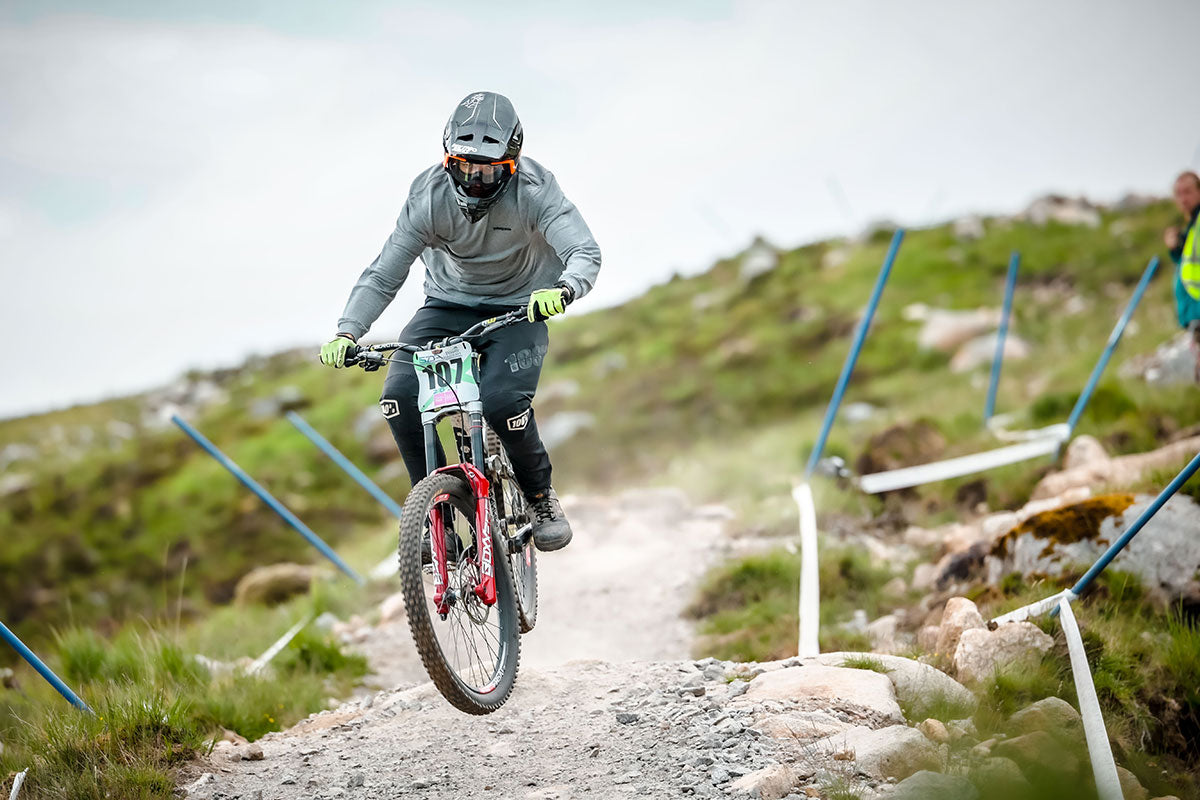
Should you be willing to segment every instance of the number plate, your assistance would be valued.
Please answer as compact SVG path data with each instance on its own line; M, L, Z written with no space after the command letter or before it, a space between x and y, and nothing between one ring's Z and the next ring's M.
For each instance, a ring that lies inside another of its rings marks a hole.
M422 412L436 411L451 406L463 405L480 399L479 388L473 368L472 348L465 342L460 342L451 346L418 352L413 355L413 365L419 380L419 407Z

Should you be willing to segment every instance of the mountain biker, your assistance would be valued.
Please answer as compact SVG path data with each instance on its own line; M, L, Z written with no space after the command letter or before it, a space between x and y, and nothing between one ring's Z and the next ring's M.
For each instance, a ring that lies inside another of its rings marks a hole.
M1187 222L1186 228L1170 227L1164 233L1164 241L1170 252L1170 256L1178 268L1175 278L1174 290L1176 301L1177 318L1180 325L1191 332L1191 345L1196 356L1195 380L1200 383L1200 222L1200 176L1190 170L1179 174L1174 184L1173 193L1176 204Z
M418 254L425 265L425 302L400 334L400 340L417 344L457 334L474 324L522 305L527 308L529 323L501 328L475 346L483 354L480 381L485 419L503 442L532 513L534 545L540 550L557 550L569 544L573 534L551 483L552 465L539 433L531 404L549 343L546 320L592 289L601 265L601 253L578 209L565 197L552 173L533 159L521 156L523 129L511 101L493 92L472 92L457 105L444 130L442 162L416 176L393 232L377 258L364 270L350 294L334 338L320 349L322 364L343 367L347 349L364 335L403 285ZM379 402L414 485L426 475L424 437L417 406L418 382L411 363L392 363ZM438 444L439 465L447 463Z

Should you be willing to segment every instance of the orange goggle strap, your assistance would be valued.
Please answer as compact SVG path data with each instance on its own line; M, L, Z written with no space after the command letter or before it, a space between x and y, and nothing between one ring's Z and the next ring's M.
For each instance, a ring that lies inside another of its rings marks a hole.
M472 162L463 157L448 154L444 154L443 166L448 167L451 160L469 164L475 164L481 166L503 166L507 165L510 171L515 173L516 169L515 160L511 159L505 160L486 162Z

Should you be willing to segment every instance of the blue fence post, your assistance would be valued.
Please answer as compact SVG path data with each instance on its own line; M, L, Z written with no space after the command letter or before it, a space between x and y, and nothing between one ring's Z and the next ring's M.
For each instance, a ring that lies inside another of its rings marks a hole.
M810 479L823 453L827 439L858 357L877 308L882 291L887 281L898 250L904 235L904 229L896 229L888 251L862 319L859 324L850 350L845 361L825 416L819 436L807 464L805 472L805 483Z
M1001 319L997 335L996 349L994 354L989 387L985 408L984 420L985 426L994 415L996 398L1003 359L1004 349L1012 308L1012 303L1020 257L1018 251L1013 251L1010 257Z
M290 410L286 415L287 419L307 438L349 475L391 513L399 519L402 514L402 508L365 474L298 414Z
M325 542L305 525L300 519L269 493L243 470L187 422L177 415L173 415L171 420L242 483L253 492L277 514L344 573L360 585L365 584L365 580L339 557Z
M2 622L0 622L0 637L7 641L25 661L29 663L47 682L75 707L90 714L94 714L93 710L72 690L35 654Z
M1200 453L1199 452L1125 531L1078 581L1070 590L1076 596L1080 596L1096 578L1119 553L1142 529L1145 525L1161 508L1200 468ZM1056 616L1058 612L1057 607L1051 611L1051 616Z
M1141 279L1124 311L1112 331L1105 348L1067 421L1068 434L1063 441L1069 440L1099 381L1114 351L1122 336L1128 322L1138 305L1159 264L1159 260L1157 255L1150 260Z

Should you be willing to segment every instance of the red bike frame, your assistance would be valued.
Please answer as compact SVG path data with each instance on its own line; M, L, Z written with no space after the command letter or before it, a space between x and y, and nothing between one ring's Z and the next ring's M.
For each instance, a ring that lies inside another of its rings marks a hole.
M481 578L474 588L475 595L487 606L495 605L496 599L494 551L488 504L490 493L490 483L481 470L469 463L461 463L439 468L436 472L456 473L462 476L470 486L475 502L475 526L478 542L476 560ZM445 594L448 583L447 554L444 531L444 523L439 505L449 497L443 494L435 498L430 513L432 545L435 579L434 603L439 614L448 614L449 607L445 600Z

